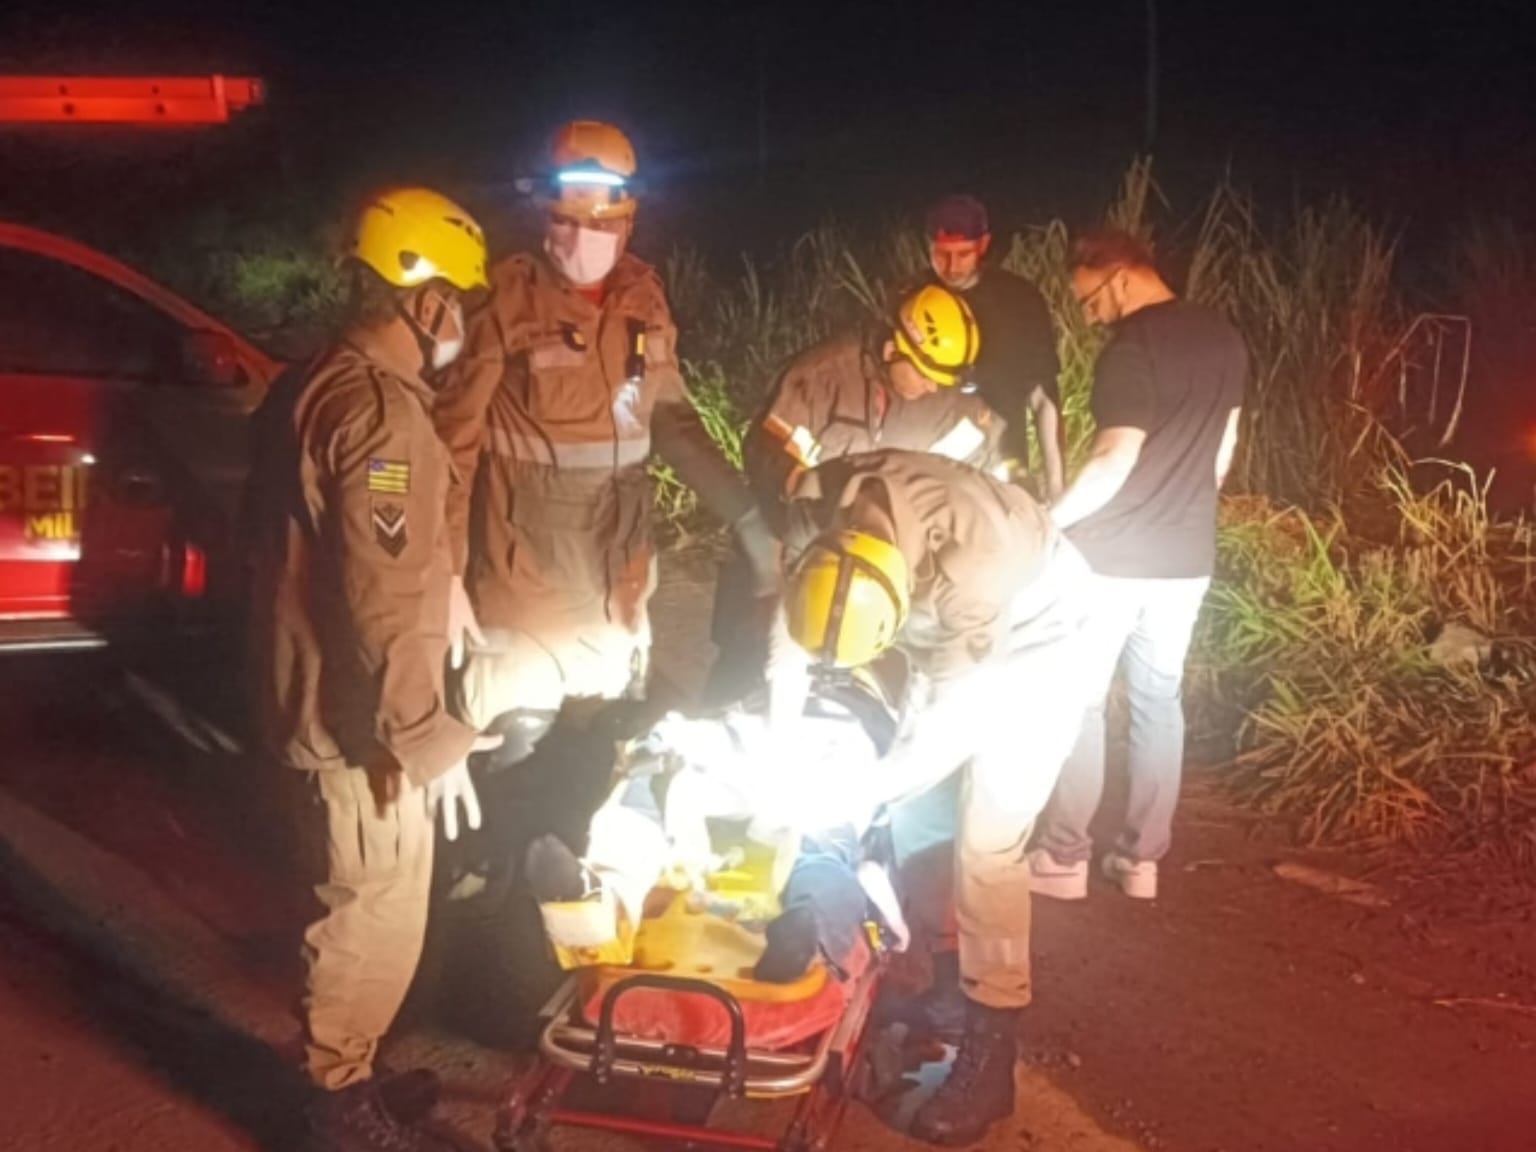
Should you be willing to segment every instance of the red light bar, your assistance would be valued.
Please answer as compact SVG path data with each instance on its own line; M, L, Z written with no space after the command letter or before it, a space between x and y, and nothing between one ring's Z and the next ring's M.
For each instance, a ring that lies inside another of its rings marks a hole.
M227 123L233 114L265 101L265 88L260 78L239 78L216 75L201 77L128 77L0 76L0 124L47 124L190 125Z

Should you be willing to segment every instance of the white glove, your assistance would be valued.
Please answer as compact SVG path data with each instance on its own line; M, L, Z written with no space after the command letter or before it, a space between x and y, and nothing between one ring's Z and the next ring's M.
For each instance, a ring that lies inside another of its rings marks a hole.
M466 757L455 763L445 772L428 783L425 792L429 818L435 818L441 811L445 835L449 841L455 841L459 833L458 812L459 804L463 805L468 827L473 831L481 827L482 812L469 770ZM501 745L503 737L499 735L477 737L472 750L476 752L489 751Z
M456 575L451 580L448 608L448 632L450 647L450 664L455 670L463 666L466 637L471 641L484 647L486 640L477 621L473 606L461 577Z

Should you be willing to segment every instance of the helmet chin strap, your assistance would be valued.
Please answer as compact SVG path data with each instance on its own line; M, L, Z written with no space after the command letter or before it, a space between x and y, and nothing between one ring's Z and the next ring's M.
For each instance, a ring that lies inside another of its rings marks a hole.
M403 299L396 302L396 310L406 322L416 340L421 356L421 372L429 372L435 368L434 353L440 343L439 334L447 318L449 309L446 300L438 293L431 298L436 305L429 323L424 325L414 314Z

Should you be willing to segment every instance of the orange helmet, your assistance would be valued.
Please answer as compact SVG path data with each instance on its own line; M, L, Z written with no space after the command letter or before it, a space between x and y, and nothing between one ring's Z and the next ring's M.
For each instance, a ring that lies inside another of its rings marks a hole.
M610 124L588 120L576 120L561 127L551 142L548 158L552 172L550 207L567 216L589 220L633 216L637 206L631 182L638 168L632 145L622 131Z

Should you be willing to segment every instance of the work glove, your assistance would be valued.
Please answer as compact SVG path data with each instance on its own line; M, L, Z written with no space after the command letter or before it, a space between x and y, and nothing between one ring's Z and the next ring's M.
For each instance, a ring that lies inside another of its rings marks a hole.
M455 670L463 666L466 638L477 645L485 646L486 639L479 625L470 599L461 576L454 575L450 585L448 611L448 632L450 647L450 664Z
M781 548L760 511L754 507L737 519L733 525L734 533L752 572L754 596L759 599L777 596L781 586Z
M425 790L426 801L429 818L436 818L441 811L445 835L449 841L455 841L459 833L458 808L462 803L468 827L477 831L481 825L482 815L477 793L470 774L467 757L456 762L445 772L428 783ZM471 752L489 751L500 746L503 738L499 735L477 737Z

